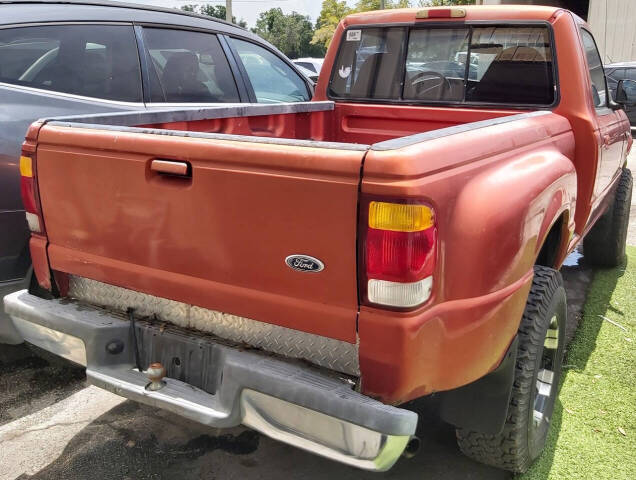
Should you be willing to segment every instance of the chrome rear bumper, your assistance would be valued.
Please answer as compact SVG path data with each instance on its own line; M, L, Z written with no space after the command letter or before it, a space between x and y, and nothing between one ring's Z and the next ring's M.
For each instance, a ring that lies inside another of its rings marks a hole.
M87 378L90 383L130 399L170 411L201 423L216 427L229 427L243 424L281 441L346 464L369 470L381 471L389 469L400 456L416 429L417 415L409 411L386 405L353 391L349 383L299 363L293 363L252 351L244 351L219 343L212 337L179 330L174 327L165 329L141 322L137 329L140 346L146 361L197 357L197 362L179 368L189 368L180 375L177 367L168 368L170 378L165 378L165 386L155 392L146 388L149 382L145 374L135 369L130 322L118 314L88 305L66 300L44 300L23 290L6 296L4 300L5 308L14 327L26 341L87 367ZM188 383L175 379L186 377L198 379Z

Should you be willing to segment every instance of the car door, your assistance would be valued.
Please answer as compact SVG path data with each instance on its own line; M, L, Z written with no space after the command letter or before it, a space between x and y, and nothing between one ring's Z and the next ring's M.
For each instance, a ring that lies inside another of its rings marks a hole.
M19 156L26 129L34 121L40 118L144 108L142 93L139 57L132 25L64 24L31 24L27 26L17 25L0 28L0 147L0 283L20 282L29 268L28 233L20 192Z
M581 29L581 33L588 66L591 93L596 115L597 127L596 131L598 150L598 164L594 192L595 198L601 197L603 193L611 184L614 178L618 175L622 162L623 145L625 138L622 114L617 110L609 109L609 103L611 99L608 89L601 59L592 34L585 29Z

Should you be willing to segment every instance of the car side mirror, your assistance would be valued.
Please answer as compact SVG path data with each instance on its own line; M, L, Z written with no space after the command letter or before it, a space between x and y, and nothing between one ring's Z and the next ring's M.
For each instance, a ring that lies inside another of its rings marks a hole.
M627 106L636 106L636 80L620 80L617 85L616 90L616 103L617 103L624 107Z

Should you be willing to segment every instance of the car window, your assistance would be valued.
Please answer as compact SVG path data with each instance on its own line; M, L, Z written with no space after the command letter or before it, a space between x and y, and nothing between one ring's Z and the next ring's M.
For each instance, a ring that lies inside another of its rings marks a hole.
M625 69L627 70L625 78L632 80L636 80L636 68L631 68L629 69Z
M258 103L266 103L295 102L311 100L310 93L305 82L289 65L276 55L268 50L253 43L235 38L230 38L247 73L250 82Z
M235 102L240 101L235 81L227 60L216 35L192 31L156 28L144 28L144 38L150 61L150 94L152 102L189 103L193 102L200 103Z
M303 67L315 73L317 73L317 71L314 65L315 64L313 64L309 62L294 62L295 64Z
M612 71L607 74L608 77L617 81L621 79L625 78L625 69L621 68L619 68Z
M7 83L72 94L128 102L141 102L141 75L134 32L131 26L80 25L24 27L0 30L0 81Z
M606 81L602 63L594 40L591 34L585 30L581 30L582 38L588 65L592 92L592 97L595 108L602 108L607 106L607 92Z
M633 82L624 82L623 84L623 88L625 92L629 97L633 97L636 96L636 84Z
M547 27L462 26L453 28L435 27L418 27L407 30L403 27L350 29L346 31L332 74L329 90L330 96L338 98L400 100L425 103L434 102L550 105L554 103L555 95L550 36ZM406 63L402 63L404 44L406 44Z

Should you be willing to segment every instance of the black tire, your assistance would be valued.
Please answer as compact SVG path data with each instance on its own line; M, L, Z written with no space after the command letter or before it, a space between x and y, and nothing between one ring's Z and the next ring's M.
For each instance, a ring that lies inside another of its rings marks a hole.
M544 447L557 395L561 373L565 336L565 323L567 316L566 296L561 275L558 271L545 267L535 266L533 282L518 333L519 341L512 392L505 424L501 433L492 435L461 429L455 430L459 447L464 454L477 461L516 473L524 472L539 455ZM537 381L540 370L543 379L550 370L553 374L548 396L539 394ZM535 416L541 413L540 421L535 421Z
M584 257L586 262L592 265L604 267L615 267L621 264L625 258L625 248L629 221L633 181L631 172L628 168L623 168L620 180L613 200L606 212L602 215L584 238Z

